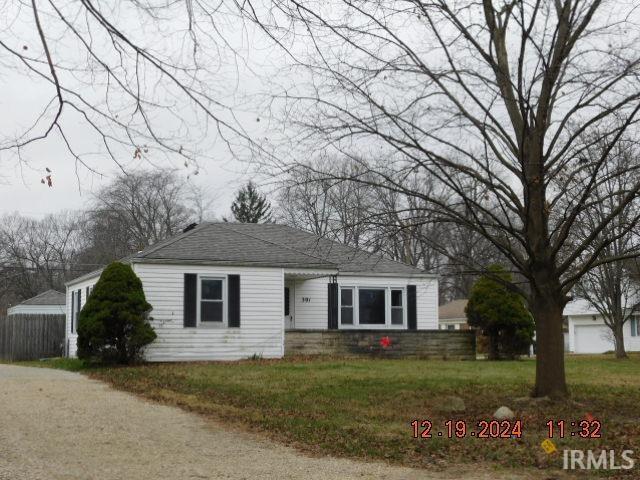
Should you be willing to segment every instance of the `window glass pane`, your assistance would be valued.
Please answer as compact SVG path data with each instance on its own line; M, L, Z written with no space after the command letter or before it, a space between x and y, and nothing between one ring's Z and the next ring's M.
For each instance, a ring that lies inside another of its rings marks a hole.
M223 302L212 302L203 301L201 304L201 322L223 322Z
M211 300L222 300L222 280L210 279L203 279L201 285L201 298Z
M353 304L353 293L352 289L341 289L341 305L346 306L352 306Z
M392 308L391 313L392 316L391 320L393 325L402 325L403 323L403 312L402 308Z
M342 324L351 325L353 324L353 307L349 306L350 307L341 307L341 322Z
M359 324L385 324L385 290L361 289L359 291Z
M402 306L402 290L391 290L391 303L392 307L398 307Z

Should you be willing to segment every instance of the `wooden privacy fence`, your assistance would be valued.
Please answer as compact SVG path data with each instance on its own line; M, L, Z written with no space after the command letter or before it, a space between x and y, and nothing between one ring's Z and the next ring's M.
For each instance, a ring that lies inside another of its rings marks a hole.
M65 329L65 315L46 315L26 314L24 315L12 315L0 318L0 359L10 361L33 360L42 358L63 356L64 351Z

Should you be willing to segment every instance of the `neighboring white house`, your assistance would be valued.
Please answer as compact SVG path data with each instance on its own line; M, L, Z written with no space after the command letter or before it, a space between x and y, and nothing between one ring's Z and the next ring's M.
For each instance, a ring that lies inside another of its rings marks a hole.
M203 223L126 259L142 282L147 300L153 307L151 323L159 337L144 351L146 359L152 361L229 360L259 355L269 359L284 356L284 338L288 329L325 330L329 329L404 330L438 329L437 299L438 285L437 278L416 268L315 236L283 225L269 224ZM67 353L75 357L78 314L102 271L96 271L67 283Z
M459 299L446 303L439 307L439 328L442 330L455 330L468 329L469 327L467 321L465 310L469 299Z
M36 296L26 300L18 304L7 309L7 315L29 314L62 315L66 313L65 304L65 294L54 290L48 290Z
M590 303L582 299L576 299L565 306L564 314L568 321L569 345L569 351L575 353L602 353L614 350L614 344L611 330L605 325L603 317ZM636 315L624 324L624 342L626 351L640 351L640 315Z

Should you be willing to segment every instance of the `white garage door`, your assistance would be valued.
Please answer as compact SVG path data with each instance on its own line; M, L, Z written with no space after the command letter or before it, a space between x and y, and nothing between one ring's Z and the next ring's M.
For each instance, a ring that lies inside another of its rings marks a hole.
M610 339L609 341L610 331L606 326L596 325L575 325L575 353L602 353L613 350L614 346Z

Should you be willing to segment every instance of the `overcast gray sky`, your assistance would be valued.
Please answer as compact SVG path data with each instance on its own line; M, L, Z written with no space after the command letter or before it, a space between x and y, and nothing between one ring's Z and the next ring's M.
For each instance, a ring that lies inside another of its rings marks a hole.
M59 135L53 134L18 151L0 151L0 214L14 212L37 217L63 210L84 208L91 199L91 193L105 185L121 170L107 155L89 125L80 121L65 106L65 116L61 122L75 149L81 153L86 166L76 161L69 153ZM180 135L179 144L192 147L197 163L184 164L183 159L161 152L150 141L148 151L141 160L133 158L133 151L123 150L116 152L118 162L127 170L143 168L176 168L181 176L198 185L214 199L213 212L216 216L226 215L234 192L243 183L256 176L247 162L238 160L216 136L215 127L200 114L191 111L188 102L170 91L153 98L174 103L175 108L190 124L190 130ZM211 81L212 96L230 108L230 112L220 114L228 121L233 114L240 128L253 137L265 136L268 121L259 122L260 106L247 98L261 89L260 76L268 71L271 51L261 50L260 43L254 43L255 32L250 32L232 18L225 22L216 23L216 28L230 45L204 45L201 61L205 64L211 59L211 70L203 73L201 81ZM0 57L0 130L3 140L21 135L55 96L54 86L41 80L3 53ZM0 23L1 39L14 48L41 60L45 59L30 9L17 2L5 3L7 16ZM52 53L57 63L82 69L91 63L86 56L78 53L79 48L74 39L57 24L50 11L41 13ZM132 30L142 41L154 46L158 39L154 32L157 27L145 20L143 27L135 26ZM165 45L156 48L181 50L183 39L174 39L163 33ZM184 16L178 20L164 20L162 26L176 32L184 29ZM94 90L88 85L80 88L88 95L101 96L105 90L98 84ZM155 121L162 127L171 123L162 112L156 112ZM41 183L46 174L45 168L52 170L53 188ZM241 61L246 58L256 70L252 71ZM149 85L153 85L153 76L148 73ZM67 74L61 65L58 75Z

